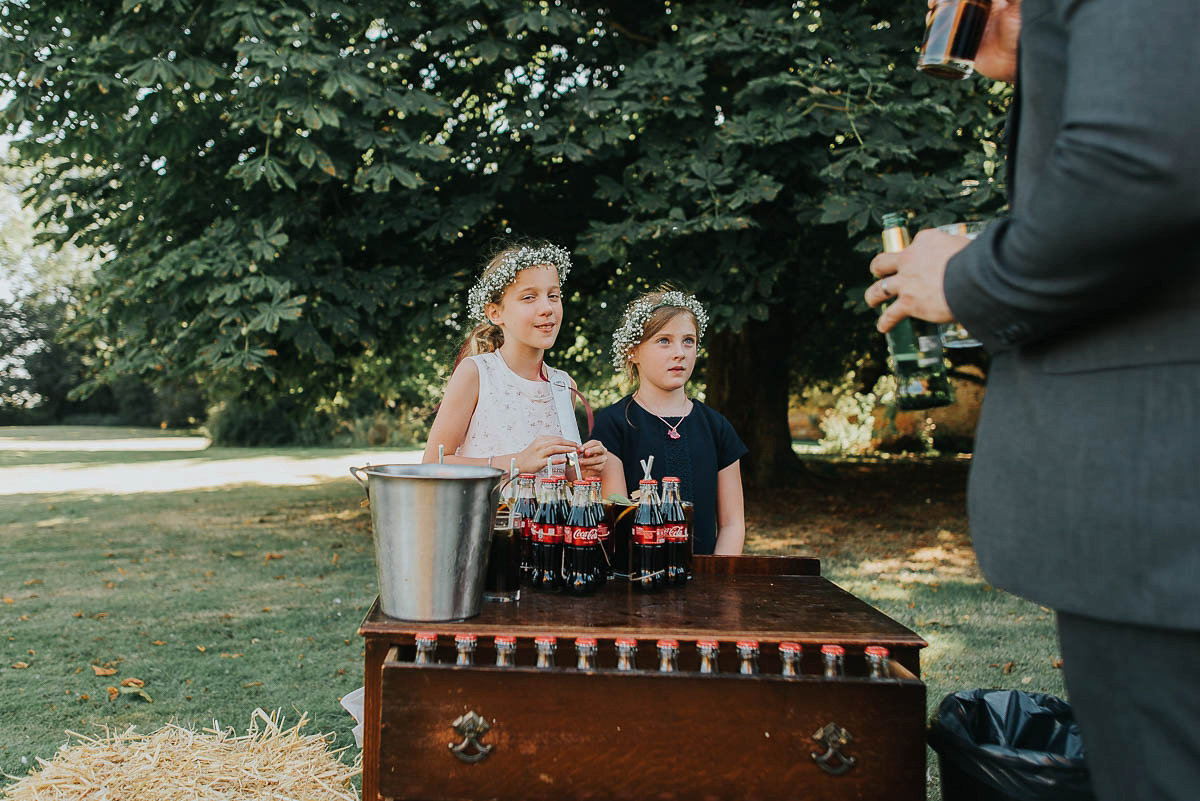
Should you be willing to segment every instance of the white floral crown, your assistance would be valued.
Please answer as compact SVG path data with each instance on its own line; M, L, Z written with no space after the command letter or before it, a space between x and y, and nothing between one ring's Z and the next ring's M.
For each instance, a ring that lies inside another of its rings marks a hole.
M703 306L692 296L676 290L664 292L657 300L649 296L644 296L634 301L628 306L622 319L622 325L613 333L612 363L616 371L621 372L631 350L637 346L642 340L645 325L656 310L666 307L677 307L689 311L696 320L698 337L703 337L709 317Z
M571 268L570 253L557 245L544 245L537 247L523 246L515 250L503 259L497 266L478 281L468 293L467 306L471 319L478 322L487 322L484 310L487 303L492 302L513 282L520 271L539 265L550 265L556 268L560 284L564 283Z

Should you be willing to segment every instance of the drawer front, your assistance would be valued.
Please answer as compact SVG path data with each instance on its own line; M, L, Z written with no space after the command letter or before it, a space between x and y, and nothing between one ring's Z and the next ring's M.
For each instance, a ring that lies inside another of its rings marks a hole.
M925 779L925 686L913 679L827 681L817 677L794 679L766 676L591 672L521 668L422 666L388 660L383 667L379 786L381 797L441 801L468 799L506 801L563 801L567 799L627 799L663 801L713 799L923 799ZM451 724L473 711L490 727L472 743ZM849 742L832 750L812 736L825 727L849 733ZM450 746L462 745L463 756L479 761L464 762Z

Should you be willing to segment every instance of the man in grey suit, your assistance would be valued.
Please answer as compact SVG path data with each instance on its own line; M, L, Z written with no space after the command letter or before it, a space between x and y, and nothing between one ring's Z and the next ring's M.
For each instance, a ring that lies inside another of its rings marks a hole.
M997 585L1055 608L1070 700L1080 723L1098 799L1200 799L1200 0L1024 0L1023 5L997 0L977 65L990 76L1009 80L1019 30L1019 76L1012 128L1010 218L993 225L973 243L935 231L920 231L907 251L875 257L868 303L895 300L879 319L881 331L908 315L939 322L957 319L986 345L993 357L970 480L969 509L973 540L983 572Z

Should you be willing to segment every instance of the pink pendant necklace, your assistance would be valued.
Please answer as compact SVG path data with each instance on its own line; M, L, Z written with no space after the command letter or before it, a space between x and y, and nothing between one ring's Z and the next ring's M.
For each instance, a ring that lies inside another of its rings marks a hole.
M679 420L672 426L665 418L647 409L645 406L641 407L660 420L668 429L667 434L670 439L680 439L681 435L678 430L683 421L686 417L686 413L679 416ZM687 400L685 396L685 411Z

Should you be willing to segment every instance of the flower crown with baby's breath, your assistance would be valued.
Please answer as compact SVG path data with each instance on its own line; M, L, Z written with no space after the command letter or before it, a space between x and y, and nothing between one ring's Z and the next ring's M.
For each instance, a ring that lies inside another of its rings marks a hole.
M622 371L631 350L641 343L645 325L656 310L666 307L675 307L687 310L695 318L698 338L703 337L708 321L707 312L694 296L675 290L662 293L660 297L644 296L635 300L626 308L620 327L613 333L612 363L617 373Z
M504 290L513 282L520 271L536 266L545 265L553 266L557 270L559 283L564 283L571 268L570 253L565 249L555 245L547 244L535 247L523 246L514 250L474 285L468 294L467 306L471 319L478 322L487 322L484 309L487 303L498 301Z

